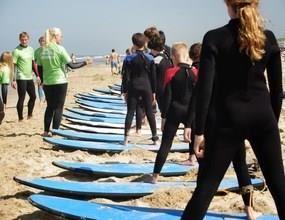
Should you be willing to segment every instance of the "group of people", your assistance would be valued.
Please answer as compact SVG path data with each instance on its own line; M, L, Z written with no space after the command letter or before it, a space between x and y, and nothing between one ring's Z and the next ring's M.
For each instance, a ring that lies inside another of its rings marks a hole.
M27 119L32 118L36 97L34 79L35 77L38 85L38 91L40 100L46 99L47 105L44 118L44 130L42 134L44 136L50 136L50 126L53 121L52 129L58 129L60 125L67 89L67 81L66 66L72 69L80 68L92 62L92 60L87 59L86 61L80 62L74 62L63 46L61 46L62 33L59 28L49 28L45 33L45 35L39 38L40 47L34 51L29 45L30 35L26 32L19 33L19 39L20 43L12 52L5 52L1 55L0 66L0 81L2 92L2 97L0 100L0 123L5 116L5 106L7 102L7 88L10 83L13 88L17 89L18 97L17 106L18 119L21 123L24 119L23 111L26 92L29 95Z
M153 173L148 181L155 183L165 161L180 123L184 123L184 140L190 143L190 154L188 163L192 164L196 156L199 164L197 180L197 186L190 200L185 209L181 219L202 220L216 191L232 161L237 176L248 219L255 220L255 215L252 205L252 198L253 188L246 164L245 139L249 141L257 158L269 189L273 197L280 219L285 219L285 180L278 123L283 97L281 58L280 49L273 33L264 29L263 20L259 12L259 0L224 0L231 20L225 26L207 32L203 39L202 46L198 43L192 46L190 50L191 62L187 45L181 42L173 44L171 49L165 45L165 34L154 27L150 27L142 33L135 33L132 37L133 46L123 63L122 76L122 93L127 103L127 112L125 122L125 145L128 144L129 133L134 115L136 113L137 132L140 128L140 122L145 114L149 124L154 144L158 142L157 127L153 107L156 102L161 113L161 129L163 133L160 146L155 162ZM267 70L267 82L265 76L265 70Z
M127 112L125 121L124 144L128 144L131 125L135 113L137 120L137 133L141 128L141 122L144 114L148 120L154 144L158 144L157 128L154 111L156 103L161 114L161 129L163 133L153 172L149 181L155 183L170 150L175 135L180 123L184 124L184 139L188 142L190 147L188 164L192 165L198 158L199 168L196 188L182 215L182 220L202 220L217 189L227 169L232 161L237 176L248 219L256 219L252 206L252 197L253 189L246 165L244 141L249 140L257 158L269 189L275 202L280 219L285 219L285 180L278 123L283 97L281 58L277 40L271 31L265 30L258 9L260 0L224 0L231 20L225 26L207 32L202 43L192 45L190 51L184 42L174 43L171 48L165 45L165 33L152 26L141 33L135 33L132 37L133 46L123 63L122 74L122 93L127 103ZM7 86L10 82L18 92L17 112L19 121L24 121L23 108L26 92L30 97L28 104L28 119L32 117L36 97L33 77L34 73L39 85L43 86L47 104L44 119L44 129L43 136L49 136L50 126L55 129L59 128L68 85L66 66L72 69L83 67L93 61L73 62L65 49L61 44L62 34L60 28L49 28L40 40L41 47L35 52L29 45L29 34L23 31L19 36L20 43L12 53L4 52L0 58L0 81L2 89L2 96L0 103L0 122L4 116L5 106L7 99ZM113 50L112 67L116 67L117 57ZM264 74L267 69L267 82Z

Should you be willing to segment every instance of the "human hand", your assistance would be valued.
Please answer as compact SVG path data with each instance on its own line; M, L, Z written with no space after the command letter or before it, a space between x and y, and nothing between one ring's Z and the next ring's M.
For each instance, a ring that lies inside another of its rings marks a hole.
M190 143L191 141L191 130L192 132L191 128L185 128L184 131L184 141Z
M195 135L194 144L194 151L196 155L197 158L202 158L204 157L205 145L204 135Z
M11 87L15 89L17 88L17 86L16 81L12 81L11 83Z

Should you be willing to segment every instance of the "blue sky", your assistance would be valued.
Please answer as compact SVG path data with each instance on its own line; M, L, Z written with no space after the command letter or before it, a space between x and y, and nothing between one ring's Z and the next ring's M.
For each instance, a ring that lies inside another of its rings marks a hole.
M81 0L81 1L69 0L0 0L1 39L0 51L7 50L12 50L18 43L18 34L22 31L26 31L30 33L31 37L31 46L37 48L37 39L49 27L60 27L63 31L64 37L63 44L69 53L97 55L109 53L112 48L116 48L119 52L123 52L131 43L130 39L133 32L143 32L146 27L154 25L163 30L166 34L168 44L178 41L183 41L191 44L201 40L205 32L211 29L224 25L229 20L223 0L115 0ZM275 32L277 37L285 37L285 15L284 11L285 5L285 0L261 0L261 13L267 21L267 27Z

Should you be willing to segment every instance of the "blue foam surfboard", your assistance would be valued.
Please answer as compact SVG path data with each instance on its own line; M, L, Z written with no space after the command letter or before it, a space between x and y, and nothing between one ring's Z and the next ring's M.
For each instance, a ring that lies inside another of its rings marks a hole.
M121 100L123 99L119 96L115 95L102 94L95 92L89 92L87 93L78 93L81 94L85 94L93 96L100 98L115 100Z
M83 104L79 104L80 108L84 109L85 110L92 111L97 113L112 114L120 114L125 116L126 114L126 110L122 110L108 109L93 107Z
M75 138L83 138L83 140L77 140L67 139L48 137L44 137L43 140L49 143L54 145L59 148L69 150L79 150L97 152L111 152L115 153L120 152L127 150L133 149L134 147L150 151L156 152L159 150L159 146L142 144L135 145L129 143L127 147L121 144L123 141L123 137L112 138L110 141L109 135L107 140L105 140L99 136L100 137L93 137L91 133L90 137L82 137L82 134L77 134ZM174 152L188 152L189 148L188 144L184 143L174 143L169 151ZM92 141L84 141L84 138L89 138L94 140ZM73 138L72 136L68 136L69 138ZM63 129L58 131L64 131ZM70 134L73 135L73 133Z
M108 89L92 89L96 92L98 92L104 94L115 95L119 95L120 93L120 91L115 90L107 88Z
M49 213L62 217L73 219L103 220L135 220L133 219L142 220L178 220L181 218L183 211L181 210L168 209L150 208L142 207L126 206L114 204L103 204L92 202L78 200L45 195L31 195L28 199L31 204L36 207ZM235 214L231 213L226 213L208 212L203 220L247 220L245 214L239 213ZM262 215L257 218L257 220L278 220L278 216L268 215Z
M118 124L123 124L125 123L125 119L107 118L92 116L88 116L75 113L71 112L64 112L63 115L64 116L68 118L78 119L81 120L97 122L104 122Z
M90 116L101 118L108 118L121 119L125 119L125 115L119 114L112 114L96 112L88 110L85 110L81 108L67 108L65 109L71 112L76 113L81 115Z
M114 106L125 107L126 105L126 103L124 102L120 102L106 101L92 98L84 97L76 95L77 99L77 100L88 101L96 103L100 103L102 105L110 105Z
M90 127L110 128L111 130L116 129L124 129L125 125L125 123L116 123L104 122L92 121L70 118L66 118L66 120L73 123L74 124L90 126ZM104 133L103 131L102 133Z
M112 85L109 85L108 87L109 89L121 92L121 87L116 86Z
M154 163L135 164L123 163L112 163L94 164L78 162L62 161L54 162L52 163L56 166L68 170L81 173L90 173L95 175L104 176L113 176L122 177L147 174L153 173ZM160 174L163 176L175 176L184 175L190 171L198 168L193 166L188 166L171 163L165 163Z
M78 100L77 98L76 103L86 105L91 107L107 109L115 110L126 111L126 107L124 106L115 106L111 104L107 103L97 102L82 100Z
M123 100L118 100L112 99L114 100L110 99L100 98L90 95L82 95L84 94L80 95L79 94L75 95L76 98L89 100L92 101L96 101L106 103L121 104L125 104L125 101Z
M40 178L30 178L14 177L14 180L19 183L24 185L43 190L56 193L68 195L76 195L94 197L115 198L138 197L149 195L160 189L165 189L173 187L180 187L193 189L197 186L195 181L181 182L159 182L155 184L140 182L86 182L68 181L56 180ZM237 180L233 178L227 178L222 181L219 187L219 190L235 191L239 189ZM252 181L253 185L262 185L265 183L259 179L253 179Z
M96 89L92 89L96 92L98 92L104 94L111 94L111 92L109 88L103 88L99 89L100 88Z
M70 130L54 129L53 128L52 133L61 136L70 138L76 140L86 140L90 141L109 142L123 142L124 138L123 135L107 134L97 134L91 133L93 134L87 133L74 131Z

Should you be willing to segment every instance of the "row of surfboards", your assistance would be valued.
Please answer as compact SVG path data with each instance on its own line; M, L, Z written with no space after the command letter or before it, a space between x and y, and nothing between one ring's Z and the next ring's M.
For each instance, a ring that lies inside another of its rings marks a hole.
M120 93L120 85L115 84L106 89L96 90L89 93L81 94L76 95L76 101L79 105L79 108L68 108L64 115L70 123L61 124L68 129L64 130L60 129L51 131L56 135L63 137L61 138L48 137L43 140L49 142L56 148L71 150L85 150L93 152L110 152L114 153L132 149L135 147L156 152L159 148L159 146L132 143L127 146L122 145L123 139L123 129L126 110L126 106L123 100L118 96ZM52 214L72 219L124 220L135 219L156 220L161 219L170 220L179 219L182 213L182 210L158 209L108 204L103 204L74 199L39 194L30 196L28 200L35 206ZM44 178L32 178L14 177L15 181L24 185L60 195L92 197L100 197L116 199L122 199L138 197L149 195L160 189L171 187L186 187L192 189L196 187L196 181L178 182L161 182L154 184L139 182L88 182L66 181ZM69 161L54 161L53 165L72 172L79 173L84 173L98 177L107 177L111 176L122 177L142 175L151 173L154 165L153 163L136 164L114 163L95 164ZM162 170L161 175L168 176L174 176L183 175L192 170L198 168L172 163L166 163ZM245 215L240 214L208 213L205 219L246 219ZM219 190L237 190L239 186L235 178L225 178L219 186ZM189 147L187 143L179 143L172 146L171 152L187 152ZM265 184L262 179L253 179L252 181L255 186L261 186ZM260 216L257 220L270 219L278 219L277 216ZM149 131L143 130L142 135L150 135Z

